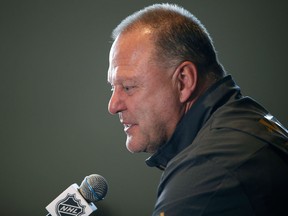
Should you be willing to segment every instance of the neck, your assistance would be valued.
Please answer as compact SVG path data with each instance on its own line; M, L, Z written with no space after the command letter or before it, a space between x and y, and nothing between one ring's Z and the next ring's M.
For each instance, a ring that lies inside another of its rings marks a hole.
M189 109L193 106L200 96L201 96L206 92L208 88L216 82L214 79L213 83L211 80L207 79L208 80L204 80L204 82L199 81L199 82L196 89L190 97L188 101L186 102L185 107L185 113L187 113Z

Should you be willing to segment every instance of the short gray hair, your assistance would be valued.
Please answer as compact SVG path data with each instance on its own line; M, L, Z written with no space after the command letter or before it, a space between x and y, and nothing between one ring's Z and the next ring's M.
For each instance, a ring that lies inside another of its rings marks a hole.
M202 76L211 75L216 79L223 77L225 73L223 67L218 61L215 48L214 48L212 39L204 26L195 16L185 9L175 4L154 4L134 13L123 20L112 32L112 38L115 40L117 36L123 33L132 31L143 27L147 27L153 30L153 35L155 44L157 60L164 61L165 64L170 66L178 64L185 61L190 61L194 63L200 72L199 75Z

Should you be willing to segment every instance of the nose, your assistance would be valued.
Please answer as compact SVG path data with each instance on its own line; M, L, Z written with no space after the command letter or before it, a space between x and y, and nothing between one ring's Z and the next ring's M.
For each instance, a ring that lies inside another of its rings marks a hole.
M117 113L121 112L126 109L125 101L124 100L123 96L121 96L121 93L115 88L113 91L113 92L109 101L108 108L109 113L113 114L117 114Z

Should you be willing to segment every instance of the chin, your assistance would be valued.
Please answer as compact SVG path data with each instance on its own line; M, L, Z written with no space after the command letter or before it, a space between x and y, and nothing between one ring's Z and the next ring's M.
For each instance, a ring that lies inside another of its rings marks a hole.
M138 144L136 143L138 142L132 142L131 139L127 138L126 145L126 147L128 150L129 151L132 153L135 153L146 152L145 149L146 148L142 148L144 147Z
M126 145L126 149L127 148L129 152L134 153L138 153L143 152L145 151L141 149L130 145Z

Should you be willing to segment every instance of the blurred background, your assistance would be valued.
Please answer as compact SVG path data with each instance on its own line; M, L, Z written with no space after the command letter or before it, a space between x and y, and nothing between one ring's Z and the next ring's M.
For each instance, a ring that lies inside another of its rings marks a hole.
M106 109L110 94L110 87L107 83L108 55L111 44L110 34L113 28L124 18L135 11L158 1L140 0L136 1L120 0L115 1L87 0L0 0L0 97L0 134L1 194L0 199L1 215L11 216L26 215L46 215L45 207L72 183L80 184L84 177L93 173L99 174L105 177L109 184L109 190L105 199L97 204L98 209L94 215L117 216L140 216L151 215L156 197L156 192L161 171L146 166L145 161L149 154L131 154L126 150L124 133L117 116L111 116ZM249 95L256 99L280 120L284 125L288 127L287 77L288 23L287 2L280 0L233 1L229 0L177 0L168 2L182 5L202 21L212 36L221 62L242 88L244 94Z

